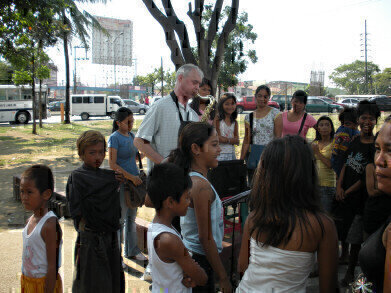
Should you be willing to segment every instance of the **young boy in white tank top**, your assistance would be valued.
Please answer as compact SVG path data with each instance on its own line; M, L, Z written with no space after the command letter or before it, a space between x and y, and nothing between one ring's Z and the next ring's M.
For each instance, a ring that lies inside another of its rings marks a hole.
M174 217L186 215L187 209L190 203L189 193L192 183L190 178L183 169L172 163L165 163L154 166L148 177L147 188L148 194L156 211L156 215L149 227L147 240L148 248L149 261L152 266L152 292L192 292L192 287L206 284L208 278L205 272L191 257L188 251L183 244L181 236L171 224Z
M62 282L58 270L60 263L60 254L62 238L62 232L56 216L52 211L48 211L47 203L52 195L54 187L54 182L52 172L49 167L42 165L34 165L26 170L22 175L20 192L22 202L26 210L33 211L33 215L29 219L27 224L22 233L23 239L22 273L21 280L21 291L41 293L46 292L62 292Z

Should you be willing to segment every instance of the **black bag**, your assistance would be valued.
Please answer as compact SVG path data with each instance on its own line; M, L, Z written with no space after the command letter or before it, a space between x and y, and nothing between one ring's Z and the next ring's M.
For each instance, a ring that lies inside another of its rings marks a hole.
M144 204L147 191L146 190L146 181L147 177L144 171L143 170L140 153L138 151L136 156L137 156L139 163L139 168L140 172L139 176L142 181L141 185L136 186L129 180L126 181L124 187L125 185L124 191L125 203L128 208L135 208L140 207Z

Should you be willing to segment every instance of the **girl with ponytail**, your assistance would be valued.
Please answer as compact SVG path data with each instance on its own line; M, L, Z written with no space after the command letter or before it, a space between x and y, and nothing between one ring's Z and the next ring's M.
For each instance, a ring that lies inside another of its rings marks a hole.
M217 158L221 151L216 130L211 125L201 122L195 122L185 126L180 134L178 148L169 154L168 161L178 165L188 172L192 180L192 187L190 195L191 201L186 216L181 217L181 229L184 243L187 249L192 252L192 257L205 271L209 277L207 285L193 288L193 292L215 292L214 279L214 272L219 276L220 290L224 292L232 292L232 287L220 258L219 254L222 250L223 230L223 214L222 205L219 196L207 178L208 169L217 167L218 163Z
M133 182L134 185L138 185L142 183L142 181L139 177L139 171L137 167L136 160L137 148L133 145L134 135L131 131L133 127L134 120L132 111L126 107L122 107L117 110L113 124L112 134L110 136L108 141L109 157L109 164L111 169L122 173L125 178ZM123 186L121 186L120 198L121 206L121 236L124 230L124 237L121 237L125 242L124 249L124 257L131 258L138 260L146 260L145 256L141 252L141 251L137 246L137 237L135 220L137 213L137 208L133 209L127 207L125 203L124 192Z

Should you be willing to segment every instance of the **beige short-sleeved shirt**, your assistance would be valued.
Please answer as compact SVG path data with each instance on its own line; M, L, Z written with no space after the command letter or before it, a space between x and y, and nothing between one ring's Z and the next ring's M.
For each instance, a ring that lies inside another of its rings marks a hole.
M150 142L152 148L164 158L168 156L171 150L177 148L178 138L178 133L180 125L180 120L177 108L171 96L172 95L167 95L152 105L152 106L147 112L137 132L136 136ZM198 114L187 104L186 108L180 103L178 103L181 114L184 121L187 121L187 116L189 121L199 122ZM148 171L153 166L153 162L148 159Z

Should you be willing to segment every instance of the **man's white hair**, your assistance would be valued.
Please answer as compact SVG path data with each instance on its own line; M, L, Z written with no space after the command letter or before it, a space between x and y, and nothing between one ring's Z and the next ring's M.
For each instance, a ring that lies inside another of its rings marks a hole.
M177 70L176 75L176 80L178 80L178 77L181 75L183 75L183 77L187 77L190 72L194 70L196 70L199 74L201 78L201 80L203 79L204 75L201 69L197 66L189 63L182 66Z

